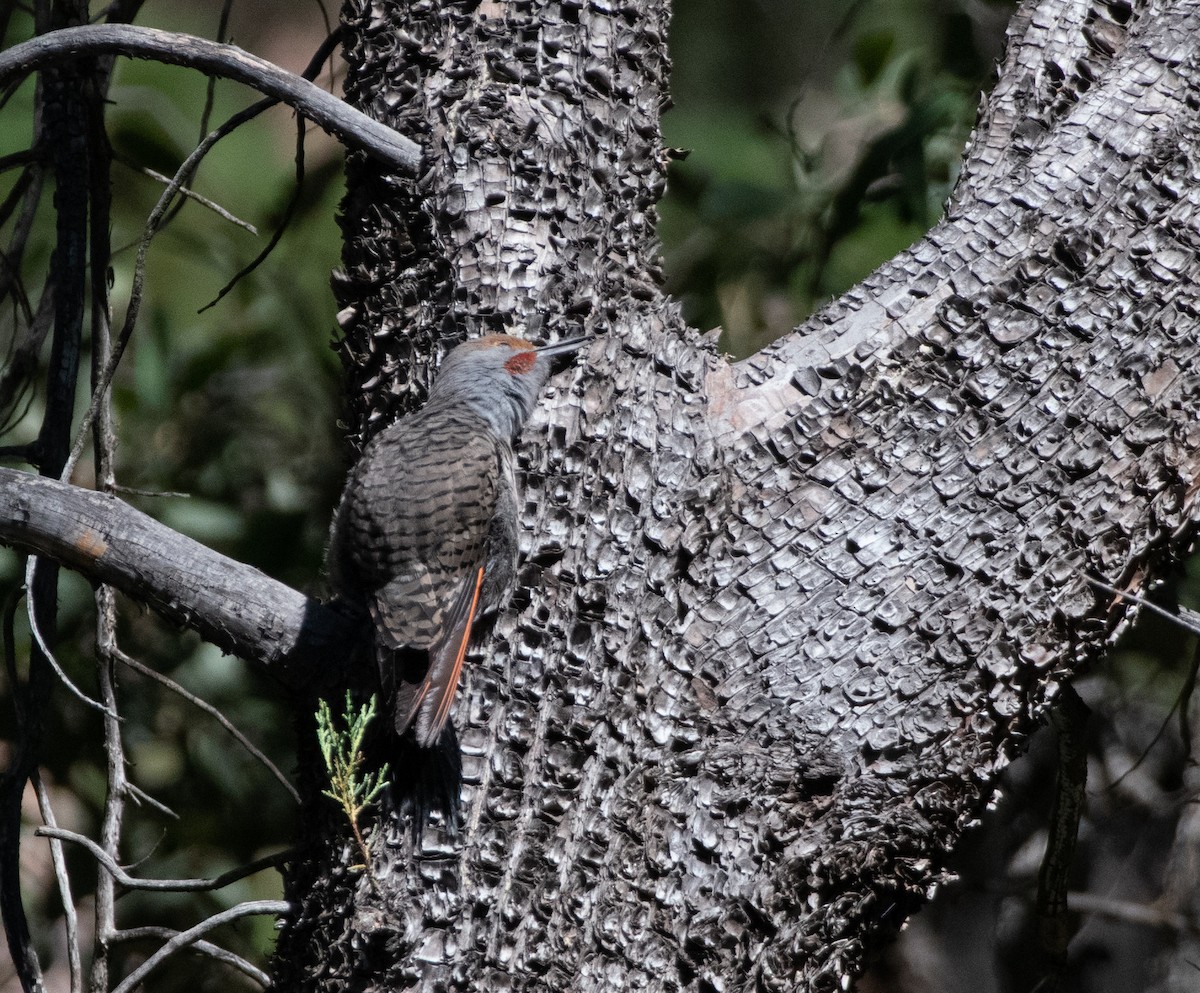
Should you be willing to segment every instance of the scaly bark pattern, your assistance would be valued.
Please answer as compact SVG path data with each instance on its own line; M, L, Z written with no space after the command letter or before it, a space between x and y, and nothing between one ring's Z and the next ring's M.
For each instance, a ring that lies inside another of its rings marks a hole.
M931 234L777 346L730 367L655 291L653 219L663 169L657 115L665 96L664 5L543 2L348 5L350 97L426 145L426 172L412 189L356 164L344 212L343 351L351 373L351 427L361 438L424 393L435 345L485 330L561 334L581 326L602 336L585 367L557 381L524 438L523 586L473 666L457 710L467 782L465 837L415 852L385 828L376 849L382 896L337 864L337 826L306 822L312 854L288 878L301 912L280 937L277 989L706 990L839 988L938 882L946 854L1062 678L1100 656L1121 615L1085 582L1088 571L1137 588L1160 571L1191 535L1200 444L1197 342L1198 5L1028 2L1015 19L1000 84L985 109L948 216Z

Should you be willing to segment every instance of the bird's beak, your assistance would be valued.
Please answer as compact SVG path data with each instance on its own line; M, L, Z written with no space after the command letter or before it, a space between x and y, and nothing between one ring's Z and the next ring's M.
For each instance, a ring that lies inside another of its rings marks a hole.
M593 340L593 335L585 335L567 339L538 347L534 350L540 356L551 358L572 353Z

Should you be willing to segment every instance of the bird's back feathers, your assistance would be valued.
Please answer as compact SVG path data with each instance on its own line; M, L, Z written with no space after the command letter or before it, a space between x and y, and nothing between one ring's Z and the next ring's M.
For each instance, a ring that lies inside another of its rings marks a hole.
M385 686L393 687L396 729L401 734L411 727L423 748L435 743L447 719L476 614L490 607L511 578L515 546L498 557L488 543L498 506L510 507L515 498L508 441L496 438L470 410L427 407L383 431L367 447L349 479L336 520L331 552L331 574L338 593L365 604L374 622L377 657Z

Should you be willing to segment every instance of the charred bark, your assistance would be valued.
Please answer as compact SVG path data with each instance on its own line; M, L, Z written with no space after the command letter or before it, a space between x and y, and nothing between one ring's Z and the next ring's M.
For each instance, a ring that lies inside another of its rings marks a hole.
M666 74L664 6L515 3L464 8L419 2L388 10L349 5L349 99L424 142L428 170L414 187L397 190L369 162L356 165L345 209L346 269L338 281L358 436L424 392L433 345L488 330L601 336L577 372L564 381L525 436L527 589L470 672L458 713L467 769L467 833L460 843L411 854L394 835L378 852L386 894L313 885L336 852L328 838L292 895L315 894L281 940L278 988L334 989L590 989L835 988L932 891L946 855L1063 679L1103 654L1122 615L1087 584L1088 572L1137 588L1169 565L1190 539L1196 475L1194 196L1198 9L1193 5L1027 4L1014 22L1000 84L983 114L948 216L930 235L784 341L731 367L656 291L653 218L663 170L657 118Z
M666 97L665 4L584 5L577 2L415 3L346 5L349 100L424 145L425 172L407 184L356 158L344 209L345 271L337 278L357 440L422 397L437 350L473 333L500 330L542 337L586 330L599 336L579 368L559 379L524 436L523 588L468 672L455 717L464 749L465 831L455 842L430 834L422 851L385 819L374 838L373 883L355 871L348 833L310 787L305 852L286 875L296 913L285 922L274 967L277 990L471 989L586 990L836 989L937 885L946 856L1064 680L1101 656L1123 619L1122 608L1087 584L1088 573L1137 590L1171 567L1192 538L1198 473L1197 258L1200 8L1194 3L1028 2L1014 20L999 84L983 112L946 217L929 235L777 345L732 366L658 293L653 210L664 180L658 113Z

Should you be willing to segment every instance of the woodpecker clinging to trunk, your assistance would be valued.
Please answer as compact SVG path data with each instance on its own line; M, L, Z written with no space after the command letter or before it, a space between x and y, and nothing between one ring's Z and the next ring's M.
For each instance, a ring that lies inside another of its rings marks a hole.
M434 748L446 724L476 617L505 603L515 577L518 547L517 492L511 447L550 373L553 357L578 349L589 338L578 338L539 348L517 338L496 334L459 345L446 356L424 407L380 432L369 442L349 476L334 521L328 566L335 593L366 607L374 624L375 650L383 684L391 694L396 733L410 733L421 748Z

